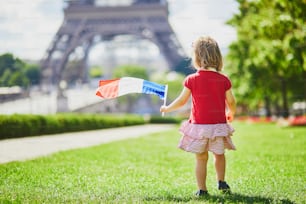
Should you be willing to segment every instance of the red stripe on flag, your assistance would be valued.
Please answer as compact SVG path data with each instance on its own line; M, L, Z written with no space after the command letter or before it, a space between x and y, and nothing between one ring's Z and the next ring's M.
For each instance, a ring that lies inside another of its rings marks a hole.
M99 81L99 85L98 89L96 93L96 95L101 97L104 98L114 98L118 96L119 80L120 79L114 79L112 80L101 80Z

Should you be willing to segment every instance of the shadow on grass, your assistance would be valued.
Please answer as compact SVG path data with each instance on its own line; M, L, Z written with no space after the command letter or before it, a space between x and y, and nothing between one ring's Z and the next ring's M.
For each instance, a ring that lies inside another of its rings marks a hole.
M287 199L277 199L266 197L247 195L245 195L234 193L230 195L210 195L206 197L198 198L194 196L184 197L178 197L169 195L167 196L145 197L144 200L147 201L151 201L160 202L165 201L180 202L184 202L195 201L195 200L199 201L203 200L213 203L257 203L268 204L272 203L287 204L293 204L295 203Z

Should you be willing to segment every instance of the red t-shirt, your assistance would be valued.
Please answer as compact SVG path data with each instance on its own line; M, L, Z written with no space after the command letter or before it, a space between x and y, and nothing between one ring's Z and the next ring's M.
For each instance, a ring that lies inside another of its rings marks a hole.
M190 123L199 124L209 124L226 123L225 106L225 92L231 88L231 83L229 79L225 76L217 72L201 70L197 72L186 77L184 82L184 86L191 90L192 98L192 105L190 119L189 118Z

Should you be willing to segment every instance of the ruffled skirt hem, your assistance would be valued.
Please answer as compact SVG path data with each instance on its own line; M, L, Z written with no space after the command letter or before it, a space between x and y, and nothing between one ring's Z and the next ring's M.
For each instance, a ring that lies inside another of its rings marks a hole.
M182 136L178 145L179 148L185 151L195 153L201 153L206 151L210 151L217 154L223 154L225 149L235 150L236 148L231 139L232 134L234 131L233 127L229 124L225 123L219 124L193 124L186 121L182 123L182 124L179 130Z

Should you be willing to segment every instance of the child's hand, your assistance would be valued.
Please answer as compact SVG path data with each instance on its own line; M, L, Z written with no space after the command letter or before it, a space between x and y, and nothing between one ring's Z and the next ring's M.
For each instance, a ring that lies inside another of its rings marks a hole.
M160 112L164 113L165 111L166 113L167 108L168 107L164 105L160 107Z
M228 111L226 114L226 118L228 122L232 122L234 118L234 116L231 111Z

